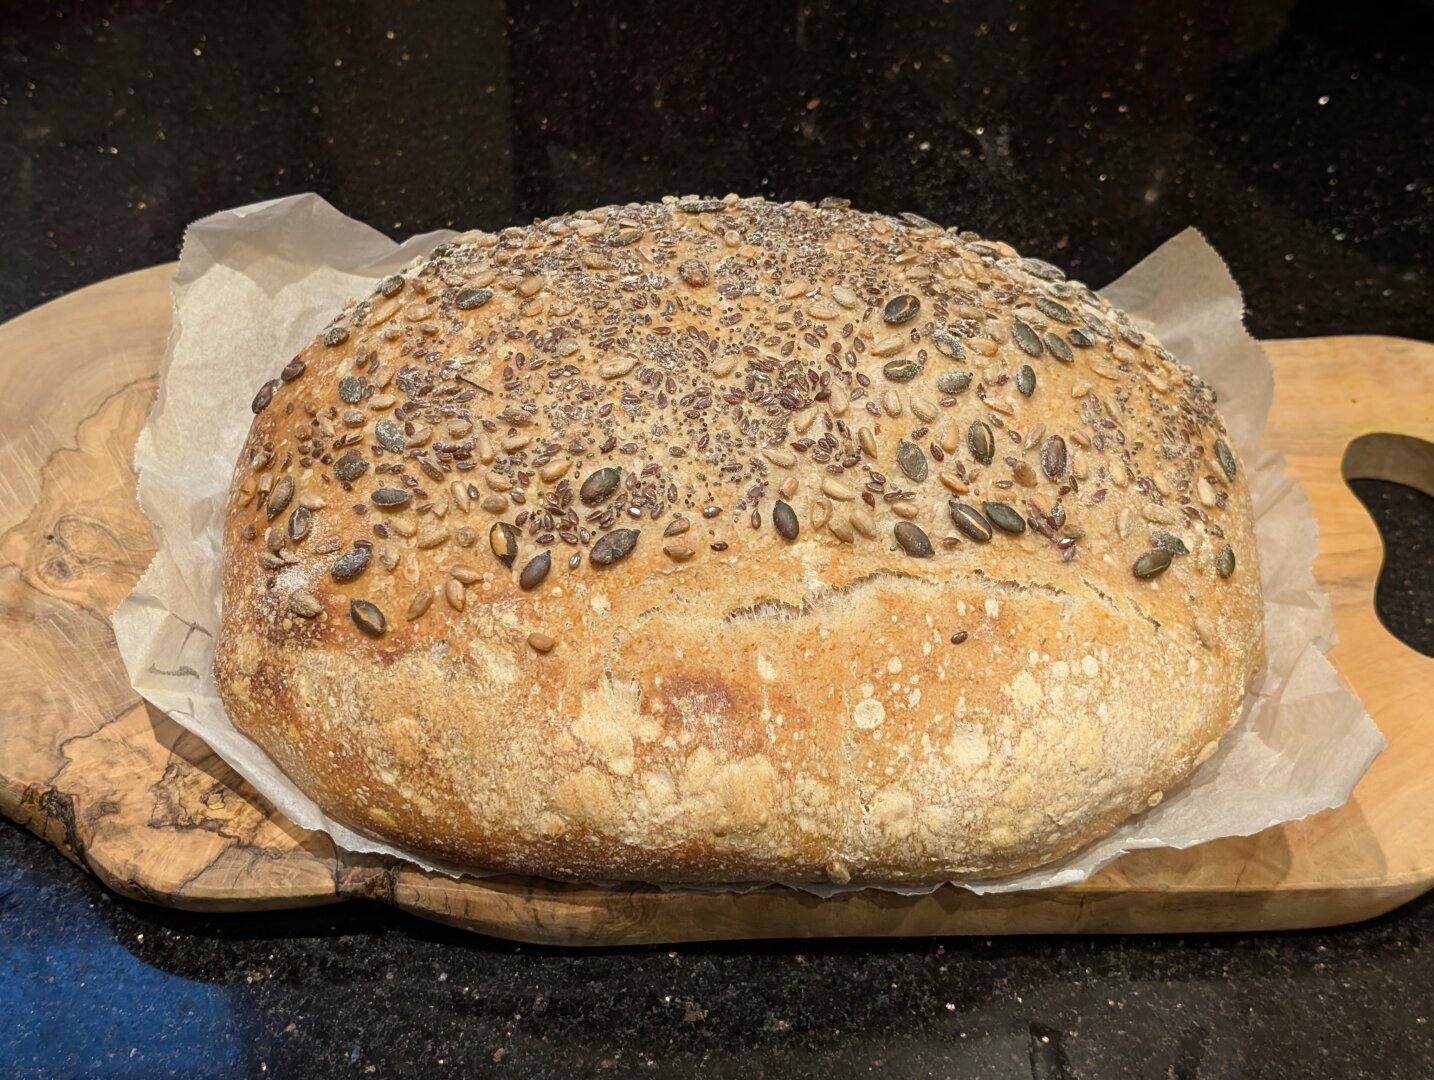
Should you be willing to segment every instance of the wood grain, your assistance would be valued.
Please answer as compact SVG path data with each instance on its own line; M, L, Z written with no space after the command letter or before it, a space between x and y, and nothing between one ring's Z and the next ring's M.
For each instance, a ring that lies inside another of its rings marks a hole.
M1278 387L1266 443L1283 451L1313 502L1322 530L1316 574L1331 594L1341 641L1330 657L1385 731L1390 744L1345 807L1251 837L1222 840L1187 851L1144 851L1125 856L1079 887L982 897L949 887L920 898L865 891L823 900L777 887L740 895L567 885L512 878L455 881L394 860L351 855L282 818L199 740L134 697L115 649L107 618L153 555L150 531L135 502L131 452L149 408L169 324L168 265L85 288L0 327L0 508L0 668L5 678L0 727L0 810L44 837L119 893L179 907L209 910L278 909L364 897L496 936L570 946L772 937L1225 930L1326 925L1373 917L1434 885L1434 733L1424 723L1434 663L1390 637L1374 615L1373 592L1383 553L1377 531L1344 482L1346 477L1388 477L1434 493L1434 383L1434 345L1377 336L1268 342Z

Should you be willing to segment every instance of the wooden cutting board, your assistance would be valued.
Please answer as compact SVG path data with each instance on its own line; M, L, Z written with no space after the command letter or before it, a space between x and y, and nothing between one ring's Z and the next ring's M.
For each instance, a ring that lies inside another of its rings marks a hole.
M1434 346L1393 338L1355 337L1269 342L1278 381L1267 442L1287 455L1290 471L1305 484L1322 528L1316 574L1332 598L1341 641L1330 657L1386 733L1390 743L1347 805L1308 820L1187 850L1130 853L1079 887L982 897L949 886L919 898L865 890L826 900L776 887L739 895L566 885L516 878L456 881L392 859L350 855L282 818L203 743L134 696L114 644L107 617L132 587L153 554L150 530L135 501L132 449L149 410L170 322L169 264L117 278L61 298L0 328L0 686L0 808L122 894L178 907L207 910L280 909L364 897L496 936L564 945L609 945L740 938L1060 932L1159 932L1307 927L1359 920L1385 912L1434 885L1434 725L1428 724L1434 662L1396 641L1378 622L1371 599L1383 552L1377 530L1343 479L1380 476L1433 492L1434 424Z

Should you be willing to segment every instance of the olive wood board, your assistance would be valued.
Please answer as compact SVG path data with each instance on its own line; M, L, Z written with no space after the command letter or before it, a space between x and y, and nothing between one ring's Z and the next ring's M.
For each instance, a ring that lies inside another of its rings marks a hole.
M272 910L365 898L498 937L560 945L626 945L698 940L844 936L1221 931L1305 927L1351 922L1384 913L1434 886L1434 727L1427 723L1434 662L1391 637L1376 617L1372 598L1384 551L1376 527L1344 482L1353 476L1393 479L1434 494L1434 431L1434 345L1381 336L1268 341L1277 390L1267 436L1308 492L1322 529L1316 576L1332 598L1340 640L1330 657L1390 741L1347 805L1305 820L1188 849L1131 852L1079 885L1035 892L979 896L950 885L920 897L866 889L825 899L778 886L739 894L563 884L516 877L454 880L395 859L349 853L285 820L205 745L132 692L107 620L153 555L150 527L136 503L132 450L150 407L169 328L171 264L131 273L70 294L0 326L0 613L6 632L0 636L0 808L121 894L175 907L211 911Z

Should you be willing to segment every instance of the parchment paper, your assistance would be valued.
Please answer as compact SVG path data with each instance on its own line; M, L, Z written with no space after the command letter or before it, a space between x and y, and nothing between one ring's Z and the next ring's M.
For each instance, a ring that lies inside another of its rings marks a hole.
M175 317L154 409L135 450L140 502L155 531L158 553L145 575L112 616L116 638L135 690L201 738L295 824L328 833L342 849L396 855L442 873L463 873L354 832L329 818L253 742L232 727L210 674L220 613L223 514L232 468L252 420L250 399L350 298L367 294L375 279L400 269L453 233L433 232L398 245L310 193L244 207L205 218L188 228L172 290ZM979 893L1031 889L1077 883L1123 852L1150 847L1184 848L1219 837L1250 834L1342 804L1385 744L1378 729L1323 656L1336 639L1329 601L1312 576L1318 528L1303 489L1285 474L1283 457L1258 446L1274 391L1271 365L1242 326L1242 296L1221 259L1199 234L1188 228L1101 292L1213 385L1251 485L1264 587L1267 666L1248 697L1243 717L1213 756L1159 805L1059 863L997 881L956 883ZM825 895L840 889L804 884L796 886Z

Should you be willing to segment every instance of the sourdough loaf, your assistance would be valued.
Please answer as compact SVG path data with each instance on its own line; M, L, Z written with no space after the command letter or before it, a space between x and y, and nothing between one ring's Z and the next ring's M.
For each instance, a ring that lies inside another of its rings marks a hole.
M610 207L447 242L351 305L258 392L227 509L218 683L229 715L330 815L353 828L446 862L561 879L714 882L758 880L911 883L1003 875L1059 858L1149 806L1209 755L1237 715L1261 656L1261 600L1248 490L1208 387L1119 311L1048 263L917 216L858 213L839 200L783 204L731 197Z

